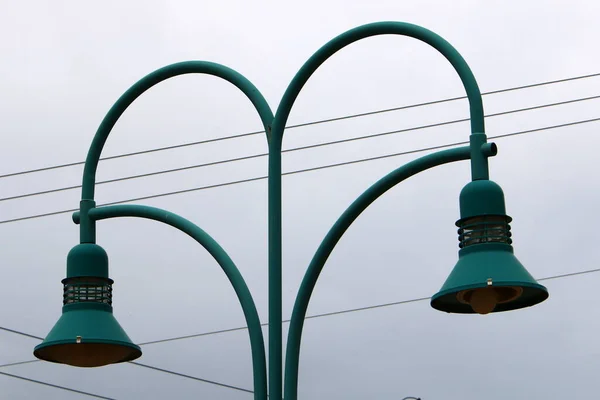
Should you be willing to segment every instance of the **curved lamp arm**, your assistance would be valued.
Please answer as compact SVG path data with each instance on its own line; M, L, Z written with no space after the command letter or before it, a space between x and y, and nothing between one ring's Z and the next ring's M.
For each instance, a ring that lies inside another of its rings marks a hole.
M273 125L273 139L281 142L288 117L292 107L300 91L304 85L321 64L338 51L350 44L368 37L387 34L393 34L407 36L420 40L430 45L440 52L452 65L458 74L465 88L470 106L471 133L484 133L484 118L481 94L475 78L467 63L454 47L443 38L431 31L419 26L402 22L378 22L360 26L345 32L331 40L310 57L297 73L286 90L276 113Z
M470 144L471 171L473 180L489 178L487 157L483 156L481 150L486 142L483 107L481 94L475 78L467 63L454 47L437 34L419 26L402 22L378 22L360 26L345 32L328 42L309 58L296 74L287 88L278 107L274 118L269 146L269 289L271 295L269 301L269 352L270 372L269 383L271 396L281 398L281 313L281 262L282 258L281 221L281 150L285 126L294 103L304 85L321 64L338 51L350 44L368 37L387 34L394 34L412 37L430 45L440 52L452 65L458 74L466 91L470 106L471 129ZM287 367L290 357L288 340L288 352L286 356L285 400L295 400L297 387L296 377L288 377ZM291 365L297 364L292 353ZM293 384L287 385L289 379Z
M155 85L165 80L179 75L197 73L212 75L223 79L231 83L241 90L253 104L258 113L269 141L273 114L268 104L258 89L247 79L242 75L234 70L222 65L210 62L200 61L186 61L188 62L175 63L159 69L149 74L130 87L114 104L104 118L97 131L89 148L83 172L81 213L81 225L80 229L82 242L95 242L95 230L92 222L86 216L88 210L94 207L95 177L98 164L104 145L113 127L125 110L142 94Z
M115 205L89 209L88 216L92 221L120 217L136 217L149 219L167 224L183 232L194 239L208 251L222 268L234 289L243 310L248 328L252 355L254 386L254 399L259 400L267 400L267 376L265 350L261 324L254 301L246 284L237 267L222 247L208 234L199 227L188 220L173 213L157 208L138 205ZM74 223L79 223L80 213L76 212L73 216Z
M297 395L299 360L302 330L310 298L320 274L328 258L341 237L361 213L378 198L394 186L418 173L439 165L469 159L471 154L471 147L459 147L430 154L403 165L379 180L369 188L350 205L339 218L324 238L312 259L303 279L296 298L289 327L285 365L285 400L297 400ZM484 144L479 151L485 158L495 155L497 150L494 144Z

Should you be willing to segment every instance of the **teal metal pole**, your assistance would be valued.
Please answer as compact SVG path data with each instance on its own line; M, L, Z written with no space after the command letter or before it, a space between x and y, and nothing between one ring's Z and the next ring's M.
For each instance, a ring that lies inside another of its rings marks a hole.
M285 372L285 400L297 400L297 395L300 349L303 326L310 298L320 274L329 256L344 233L362 212L378 198L387 191L401 182L425 170L444 164L469 159L471 155L471 147L462 147L442 151L419 158L400 167L387 175L375 183L353 202L339 218L327 234L313 257L303 279L296 298L289 327L286 355ZM496 147L492 144L486 144L478 151L486 157L496 155Z
M269 394L271 399L282 399L283 383L283 360L282 353L283 349L282 336L282 224L281 149L281 136L271 136L269 143L268 186L268 296L269 322Z
M176 214L157 208L139 205L115 205L91 209L88 213L89 218L94 221L119 217L135 217L148 219L164 223L177 229L191 237L204 247L213 257L222 268L229 280L240 302L248 328L252 355L254 387L254 399L259 400L267 400L267 372L264 342L261 325L254 301L246 284L237 267L222 247L209 235L199 227L188 220ZM74 215L74 221L78 222L80 215Z

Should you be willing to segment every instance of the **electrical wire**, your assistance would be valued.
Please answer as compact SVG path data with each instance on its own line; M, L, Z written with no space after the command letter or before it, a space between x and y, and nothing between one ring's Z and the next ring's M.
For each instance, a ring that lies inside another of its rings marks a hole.
M283 152L289 152L365 139L414 130L469 121L466 119L460 119L451 121L368 135L360 137L322 143L285 150ZM432 150L464 144L469 142L458 142L444 145L391 154L287 172L281 175L290 175L328 168L408 154ZM465 98L459 97L364 113L351 115L289 126L287 129L381 113L451 101ZM307 316L306 319L318 318L428 300L430 297L425 297L395 302ZM180 168L173 170L159 171L139 176L126 177L97 183L102 184L178 171L206 166L266 156L268 154L258 154L249 156ZM132 364L161 372L241 391L254 393L250 390L160 368L136 362L130 362ZM267 178L263 176L254 178L190 189L182 191L172 192L109 203L114 204L153 198L259 180ZM123 157L210 142L231 139L261 133L263 132L250 132L245 134L216 139L161 148L103 158L103 160ZM239 327L141 343L140 346L162 343L248 329L244 327ZM490 139L495 139L586 123L597 122L600 118L595 118L562 124L490 137ZM600 96L591 96L566 101L507 111L488 115L490 117L589 100L600 98ZM3 375L84 395L104 399L111 399L106 397L3 372L0 372ZM583 76L484 93L491 94L577 79L581 79L600 75L600 73ZM0 178L83 164L81 163L71 163L34 170L24 171L10 174L0 175ZM9 197L0 199L3 201L60 191L73 189L81 187L79 186ZM10 220L0 221L0 224L76 211L72 209ZM555 279L600 271L596 269L538 279L538 281ZM0 326L0 330L39 340L44 338ZM1 368L37 362L40 360L31 360L0 365ZM283 323L290 323L286 319Z
M50 383L29 378L14 374L12 374L0 371L0 375L4 375L5 376L22 380L32 383L34 383L54 388L59 389L66 391L100 399L111 400L116 400L115 398L109 397L99 395L71 388Z
M425 301L431 299L431 297L422 297L412 299L380 304L325 313L317 314L305 317L305 320L369 310L380 308ZM247 389L185 374L133 361L130 364L189 379L249 393L253 393L252 390ZM206 332L198 334L182 336L141 343L137 344L140 346L162 343L206 336L236 331L247 330L247 326L222 330ZM600 272L600 268L593 269L544 277L536 280L538 281L544 281L564 278ZM1 374L41 384L55 387L66 390L75 391L72 389L30 379L2 372ZM11 329L0 327L0 329L27 337L42 340L42 338L37 336ZM38 362L41 360L28 360L26 361L18 362L0 365L0 368ZM80 392L84 394L99 397L90 393ZM289 323L290 319L282 321L284 323ZM268 326L267 322L260 325L263 326Z
M283 176L293 175L297 174L360 163L417 153L468 144L468 141L461 141L447 144L388 154L355 160L330 164L286 172L280 174ZM163 197L228 186L267 179L267 176L256 177L191 188L187 189L144 196L116 201L103 204L105 206ZM600 121L600 117L543 127L519 131L498 135L488 137L488 139L497 139L560 128L595 122ZM39 218L75 212L79 208L72 208L70 209L62 210L14 218L10 219L0 220L0 225Z
M403 106L372 111L286 126L290 129L343 120L443 103L466 99L465 95ZM103 161L132 156L245 137L263 133L265 131L254 131L224 137L180 144L104 157L99 160ZM281 175L288 175L396 156L464 144L464 142L457 143L364 159L289 172ZM169 170L115 179L96 183L103 184L184 170L266 156L266 154L258 154L250 156ZM481 95L489 95L600 76L600 73L590 74L485 92ZM131 364L165 373L250 393L254 391L184 374L136 362L129 362ZM100 399L115 400L115 399L0 371L1 375ZM306 319L317 318L427 300L427 297L365 307L307 316ZM180 191L115 202L113 204L165 196L264 179L267 177L254 178ZM0 175L0 179L68 167L83 165L81 161L21 171ZM285 150L289 152L324 146L403 132L408 130L398 130L377 134ZM234 328L148 342L139 345L146 345L248 329L245 327ZM537 129L500 135L491 138L499 138L567 126L598 121L600 118L593 119ZM587 100L600 97L599 95L587 98L552 104L488 115L488 117ZM3 198L0 201L4 201L79 188L80 185L46 191ZM0 224L77 211L72 209L1 221ZM538 281L556 279L600 271L596 269L538 279ZM42 340L40 337L4 327L0 327L4 331L35 339ZM468 121L468 118L408 129L413 130ZM24 361L0 365L1 368L37 362L40 360Z
M40 361L42 360L36 359L32 360L29 360L25 361L15 362L3 364L0 365L0 368L4 368L14 366L22 365L26 364L35 363ZM23 333L15 331L11 331L11 332L21 334ZM28 334L24 334L25 335L27 335Z
M133 361L130 361L129 363L137 366L146 368L164 373L173 375L202 382L211 384L248 393L254 393L254 390L247 389L240 387L226 384L211 380L196 377L189 375L176 372L170 370L164 369Z
M396 107L330 118L302 123L286 126L286 129L291 129L355 118L409 109L450 102L467 98L467 96L457 96L448 98ZM150 149L99 158L103 161L127 157L169 150L198 145L241 138L264 133L264 130L259 130L217 138L203 140ZM600 73L587 74L571 77L506 88L482 93L482 96L497 94L566 82L597 77ZM50 166L8 173L0 175L0 179L34 173L75 166L83 165L86 161L78 161Z
M330 312L311 315L305 317L305 320L320 318L338 315L383 308L405 304L413 303L430 300L432 297L420 297L411 299L373 305ZM213 335L236 331L247 330L247 327L242 327L232 328L182 336L151 341L140 343L137 345L144 346L168 342ZM564 278L600 272L600 268L593 269L545 277L537 279L538 282ZM290 323L289 319L281 321L284 323ZM264 323L260 326L268 326L268 323Z
M201 378L186 374L164 369L139 362L130 361L129 364L157 371L164 373L186 378L227 388L250 393L255 393L251 390L236 386L222 383L217 381ZM42 360L37 359L31 360L4 364L0 365L0 369L20 365L40 362ZM0 327L0 329L32 338L36 338L38 337L25 333ZM18 377L1 372L0 373L14 377ZM38 339L42 340L44 339L40 338ZM69 390L67 387L65 390Z
M286 153L328 146L368 139L381 137L389 135L408 132L430 128L450 125L469 121L469 118L463 118L407 128L377 133L350 138L302 146L283 150L282 153ZM130 180L165 174L206 167L259 158L268 156L268 153L260 153L251 155L204 163L140 174L100 181L95 183L96 186ZM485 117L489 118L523 112L536 110L591 100L599 99L600 95L596 95L563 101L510 110L486 115ZM60 192L81 188L81 184L63 187L0 198L0 202L20 199Z
M44 339L38 336L32 335L18 331L3 327L0 326L0 330L6 331L7 332L16 334L39 340L43 340Z
M232 385L226 384L216 381L197 377L187 374L180 373L173 371L165 369L134 361L130 361L129 364L141 367L172 375L181 377L222 387L245 392L250 393L254 393L252 390ZM37 359L31 360L12 363L4 364L0 365L0 369L3 368L20 365L40 362L42 360ZM18 377L6 373L0 372L0 374L4 374L13 377ZM30 337L34 336L22 333L18 333ZM9 330L14 333L17 333L17 331ZM66 390L71 390L68 388L63 388Z
M369 310L419 302L428 300L432 297L420 297L411 299L373 305L330 312L311 315L305 317L305 320L320 318ZM248 328L244 326L242 327L231 328L206 332L151 341L138 343L139 346L144 346L168 342L213 335L245 330ZM595 273L600 272L600 268L592 269L538 278L538 282L565 278ZM31 338L43 340L43 338L16 330L3 327L0 327L1 330ZM39 360L32 360L16 363L6 364L0 365L0 368L8 367L14 365L34 362ZM260 325L263 327L269 326L267 322ZM281 321L284 323L290 323L289 319Z

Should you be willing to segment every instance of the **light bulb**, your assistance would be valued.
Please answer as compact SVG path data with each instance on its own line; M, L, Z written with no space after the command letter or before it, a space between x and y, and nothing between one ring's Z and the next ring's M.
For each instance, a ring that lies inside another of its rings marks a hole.
M498 294L495 288L491 287L487 287L474 290L470 298L469 302L473 310L474 311L479 314L487 314L493 311L496 306L498 302Z

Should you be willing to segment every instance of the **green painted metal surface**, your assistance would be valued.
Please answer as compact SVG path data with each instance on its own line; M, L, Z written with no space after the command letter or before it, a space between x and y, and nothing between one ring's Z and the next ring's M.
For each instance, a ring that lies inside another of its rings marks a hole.
M284 127L295 100L304 85L321 64L338 51L347 46L357 41L368 37L391 34L411 37L429 44L441 53L452 65L461 79L469 100L471 124L470 151L472 179L487 179L488 175L487 156L483 155L484 148L491 150L486 144L482 99L478 85L467 63L458 52L446 41L438 35L426 29L416 25L400 22L378 22L357 27L337 36L322 47L305 63L294 77L286 90L275 115L272 134L273 141L283 136ZM305 314L310 295L318 277L316 270L320 270L322 266L314 266L311 270L311 262L298 293L294 310L298 321L294 321L294 313L292 317L293 324L288 331L288 344L286 352L285 381L285 400L297 400L298 372L298 358L301 332L303 323L299 321ZM280 193L273 193L273 196L280 196ZM272 171L277 174L281 171Z
M34 356L47 361L63 363L68 360L70 348L64 345L76 346L85 350L87 345L102 344L107 344L125 348L121 358L115 360L111 363L131 361L141 356L141 349L132 342L113 315L112 307L106 304L90 303L77 303L63 306L62 315L42 343L36 346L34 350Z
M84 167L80 211L74 215L74 220L80 224L80 243L95 243L96 237L95 219L90 218L91 212L96 211L94 199L97 166L105 143L115 124L128 107L142 94L160 82L176 76L195 73L212 75L224 79L239 88L251 102L257 111L269 141L273 114L268 104L258 89L248 80L236 71L219 64L202 61L188 61L174 64L158 69L140 80L124 93L111 108L102 121L90 146ZM267 378L264 342L258 316L253 300L241 275L231 260L219 245L202 230L184 219L158 209L144 208L140 206L134 210L118 208L109 210L113 212L125 212L135 216L161 221L187 233L204 246L217 260L229 278L241 303L249 330L253 362L254 388L254 399L267 400ZM164 215L169 215L175 218L175 223L163 219ZM275 263L274 263L278 270L282 268ZM101 219L103 213L96 217Z
M378 22L360 26L344 33L331 40L323 46L307 60L294 77L285 92L275 115L270 146L269 183L269 221L270 225L269 248L270 263L278 263L269 267L269 313L277 313L276 326L269 325L269 340L279 340L281 333L281 190L280 178L281 172L280 150L286 123L294 103L302 88L315 71L330 57L343 48L359 40L373 36L393 34L412 37L430 45L440 52L454 67L464 86L469 101L471 120L471 130L475 135L471 135L471 152L475 160L472 164L472 179L484 179L488 176L487 157L480 156L481 148L485 143L485 133L482 99L478 85L468 65L459 53L445 40L438 35L420 26L402 22ZM296 359L286 362L285 381L285 400L293 400L297 399L297 385L298 373ZM270 371L270 393L272 398L281 399L281 384L272 380L280 378L278 373ZM278 352L270 355L270 368L280 368L281 358L278 345L274 342L270 349ZM288 332L288 337L302 334L290 328ZM302 296L301 288L297 296ZM286 360L291 356L286 353ZM275 305L271 300L276 301Z
M206 232L188 220L176 214L158 208L139 205L115 205L111 206L99 207L89 211L89 218L93 221L121 217L134 217L148 219L164 223L188 235L205 248L223 269L235 292L241 305L247 323L252 355L255 399L267 399L267 371L264 341L261 324L255 304L250 292L241 274L233 261L221 246ZM80 222L80 214L76 213L73 218L75 222Z
M460 54L440 36L422 27L402 22L378 22L357 27L338 36L324 45L303 65L287 87L275 115L257 88L242 75L222 65L201 61L191 61L169 65L144 77L123 94L108 112L99 127L89 149L84 169L80 211L73 216L75 222L80 223L80 244L69 257L67 277L83 276L88 273L108 279L108 261L94 245L96 238L96 221L116 217L142 217L169 224L192 237L209 251L227 275L241 304L248 325L253 363L255 399L267 400L267 373L264 341L254 301L240 273L223 249L199 227L176 215L156 208L132 205L96 207L94 196L96 170L103 147L113 127L130 104L151 87L174 76L193 73L214 75L234 84L249 98L259 115L266 133L269 148L268 173L268 244L269 344L268 392L271 399L283 399L297 400L299 355L303 323L310 298L319 275L335 245L356 218L376 199L398 183L428 168L451 162L470 159L472 182L463 189L460 198L461 220L484 216L505 216L503 193L499 186L489 180L488 158L496 154L496 145L487 143L481 94L471 70ZM387 175L364 192L341 216L320 245L307 270L296 298L288 335L285 369L285 388L283 379L282 318L282 235L281 152L285 126L295 101L304 85L320 65L342 48L364 38L388 34L408 36L429 44L437 50L452 64L463 84L469 101L471 128L469 146L435 153L410 162ZM523 289L521 296L513 302L497 305L495 311L525 307L544 300L547 296L546 289L535 282L513 255L508 227L494 231L484 227L487 231L481 235L470 232L478 240L463 241L469 245L459 251L459 261L441 291L431 300L434 308L454 312L472 312L471 307L457 300L456 291L495 285L518 286ZM34 350L37 357L44 358L45 349L61 345L63 339L67 345L82 346L72 340L115 341L136 350L112 316L112 309L87 309L79 304L65 306L62 317L43 343ZM487 240L498 240L497 231L506 243L480 243L482 236ZM84 332L80 339L73 339L74 332Z
M67 256L67 278L82 277L96 277L109 278L109 265L108 256L105 250L100 245L89 243L84 243L74 246Z
M273 135L273 130L269 144L268 179L268 298L269 324L268 329L269 351L269 393L271 399L281 399L283 388L283 370L282 295L282 221L281 164L281 135Z
M540 303L548 298L548 290L533 278L514 255L512 246L499 243L485 243L467 247L459 251L459 260L439 292L432 297L431 306L436 309L447 312L469 314L474 312L470 305L461 303L456 297L459 292L470 289L493 287L516 287L524 289L522 294L515 300L502 304L497 304L493 312L508 311L531 306Z
M471 155L471 147L461 147L454 149L446 150L422 157L401 166L378 181L369 188L350 205L339 218L324 238L312 259L299 289L293 309L289 330L286 353L285 376L286 399L290 398L295 399L297 395L299 360L303 325L311 296L319 276L328 258L336 245L343 235L360 214L378 198L390 189L407 179L425 170L448 163L469 159ZM482 153L487 157L496 155L496 147L490 144L481 148Z
M258 113L268 138L270 137L271 125L273 114L268 104L260 92L251 82L238 72L223 65L204 61L187 61L169 65L152 72L131 86L113 105L100 124L89 148L85 163L82 181L80 237L81 243L94 242L96 237L95 224L87 218L87 211L95 206L94 199L97 166L106 141L116 123L128 107L142 94L159 83L177 76L189 74L205 74L218 77L234 85L242 91L251 102Z
M469 183L463 188L459 196L460 218L464 219L476 216L493 215L506 215L504 194L500 186L493 181L485 180L477 180Z

